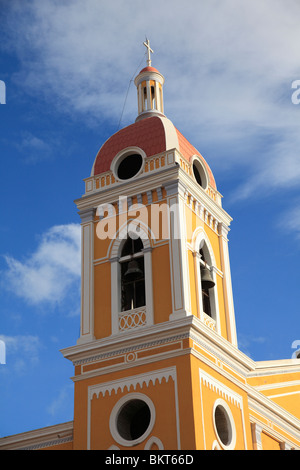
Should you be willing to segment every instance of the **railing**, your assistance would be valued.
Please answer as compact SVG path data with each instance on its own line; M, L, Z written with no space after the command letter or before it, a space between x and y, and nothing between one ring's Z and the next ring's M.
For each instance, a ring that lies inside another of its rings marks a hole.
M172 166L176 163L188 174L192 177L192 164L183 158L179 152L174 149L145 159L145 165L142 174L147 174L157 172L165 167ZM106 189L120 183L115 178L111 170L99 175L89 177L85 179L85 191L87 195L97 191ZM221 195L215 189L209 186L205 191L217 204L221 206Z
M146 306L138 308L119 313L118 322L118 327L120 332L125 331L143 326L147 324Z
M215 331L216 329L216 324L215 320L204 312L203 313L203 322L209 327L213 330Z
M86 193L89 193L103 189L118 183L113 175L112 171L108 171L99 175L90 177L85 179L85 187ZM143 173L148 173L158 171L164 167L168 165L174 164L175 160L174 152L168 152L170 153L165 153L151 157L146 158Z

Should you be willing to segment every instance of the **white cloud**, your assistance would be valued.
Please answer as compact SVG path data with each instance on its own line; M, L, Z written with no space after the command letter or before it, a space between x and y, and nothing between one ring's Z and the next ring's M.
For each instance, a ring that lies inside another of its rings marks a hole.
M35 251L22 261L17 260L9 255L5 257L7 264L7 270L2 273L2 277L5 283L6 288L29 303L35 305L46 303L55 304L62 302L71 290L73 296L78 301L79 285L79 281L81 272L80 263L80 225L72 224L66 225L54 226L41 236L39 243Z
M298 201L294 201L294 204L292 208L287 211L285 215L280 217L280 219L278 223L278 227L282 230L281 231L293 233L295 237L295 238L300 239L300 200L296 200Z
M94 117L97 123L109 119L118 124L128 83L144 54L142 43L147 34L154 49L153 64L166 76L165 93L165 112L201 152L215 144L215 153L207 156L209 161L227 169L245 168L237 195L242 198L279 187L299 186L300 178L298 161L300 108L291 103L291 83L300 77L298 45L300 40L299 18L300 6L296 0L273 0L242 2L235 0L189 0L185 2L177 0L153 1L148 9L143 2L136 0L106 2L97 0L74 1L32 0L28 2L16 1L11 3L8 19L12 48L17 51L21 64L18 80L28 92L44 96L46 100L75 116ZM136 93L133 85L127 102L123 125L132 122L136 116Z

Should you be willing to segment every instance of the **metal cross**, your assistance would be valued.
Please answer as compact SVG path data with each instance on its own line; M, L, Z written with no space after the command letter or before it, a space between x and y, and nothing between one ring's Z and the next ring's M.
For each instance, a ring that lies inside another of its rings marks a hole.
M147 49L147 56L148 54L147 62L148 66L151 66L151 53L155 53L154 52L151 48L150 46L150 42L146 37L146 41L143 43Z

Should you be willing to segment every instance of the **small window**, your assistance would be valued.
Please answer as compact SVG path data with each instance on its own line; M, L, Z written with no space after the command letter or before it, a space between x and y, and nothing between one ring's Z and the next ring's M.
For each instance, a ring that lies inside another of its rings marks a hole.
M193 165L193 172L196 180L199 185L202 186L202 182L201 178L200 173L195 163Z
M145 440L152 430L155 422L155 408L153 403L149 397L140 393L133 393L124 396L115 404L110 416L109 425L112 436L116 442L124 446L131 447Z
M214 425L217 437L219 442L224 449L230 449L234 448L236 440L236 435L235 426L234 422L233 417L227 403L220 399L215 402L213 417L214 421Z
M198 157L194 157L192 163L193 176L198 184L200 186L204 189L208 188L207 187L208 181L206 170L203 165L203 164Z
M116 171L117 175L120 180L127 180L132 178L137 175L141 169L143 164L143 159L141 155L137 154L130 154L121 159Z
M149 406L143 400L139 399L133 399L124 404L120 410L117 417L117 430L120 436L124 439L128 441L136 440L142 436L147 430L149 426L150 422L151 412Z

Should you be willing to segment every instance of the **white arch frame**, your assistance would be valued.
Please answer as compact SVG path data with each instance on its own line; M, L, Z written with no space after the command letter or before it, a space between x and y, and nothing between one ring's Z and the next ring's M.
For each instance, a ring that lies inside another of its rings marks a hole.
M217 280L216 275L217 271L216 262L215 256L210 242L208 237L206 233L202 227L198 227L193 234L191 243L195 262L194 265L195 271L196 285L197 301L198 315L201 321L205 320L204 319L204 315L202 299L200 259L200 249L204 247L208 259L206 260L210 267L211 274L213 279L215 283L215 287L211 289L210 298L212 318L215 322L216 332L220 333L220 323L219 306L217 286Z
M143 243L144 264L145 274L145 286L146 308L146 325L153 325L154 321L153 304L153 290L152 267L152 252L151 239L149 236L149 228L138 220L137 221L133 220L129 220L120 228L115 240L113 240L110 246L111 278L111 317L112 335L118 334L120 333L119 329L118 318L121 311L121 278L120 265L119 261L122 248L127 238L127 234L133 233L136 234L136 231L132 230L135 225L139 226L139 236Z
M192 172L193 177L195 181L198 184L195 177L193 169L193 164L195 164L195 165L198 170L202 180L202 185L198 185L203 189L206 190L208 186L209 178L209 176L206 168L203 162L199 156L195 154L196 155L193 155L190 161Z
M215 401L213 408L213 413L212 411L214 429L216 436L220 446L225 450L234 450L236 443L236 428L234 419L231 410L229 406L223 399L220 398ZM224 416L225 416L229 434L229 443L227 444L224 443L221 438L218 431L218 427L216 421L216 411L217 407L223 408Z
M162 441L158 438L154 436L152 436L147 442L144 448L144 450L151 450L152 445L157 445L159 451L160 450L164 450L164 447Z
M152 430L155 423L156 415L155 408L153 403L151 399L146 395L142 393L131 393L124 396L116 403L111 413L109 421L109 426L111 434L114 440L119 444L128 447L132 447L144 441L148 437ZM117 422L119 414L121 410L126 404L135 399L140 400L144 402L148 405L150 412L150 421L148 426L145 432L138 438L134 440L128 440L122 437L118 431Z
M112 161L110 168L116 180L117 181L122 182L126 182L131 180L135 178L141 174L143 172L145 164L146 154L140 147L132 146L121 150L121 151L116 154ZM136 154L140 155L142 159L142 163L140 168L138 172L132 177L131 178L123 179L119 178L117 171L120 164L127 156L131 155L132 154Z

